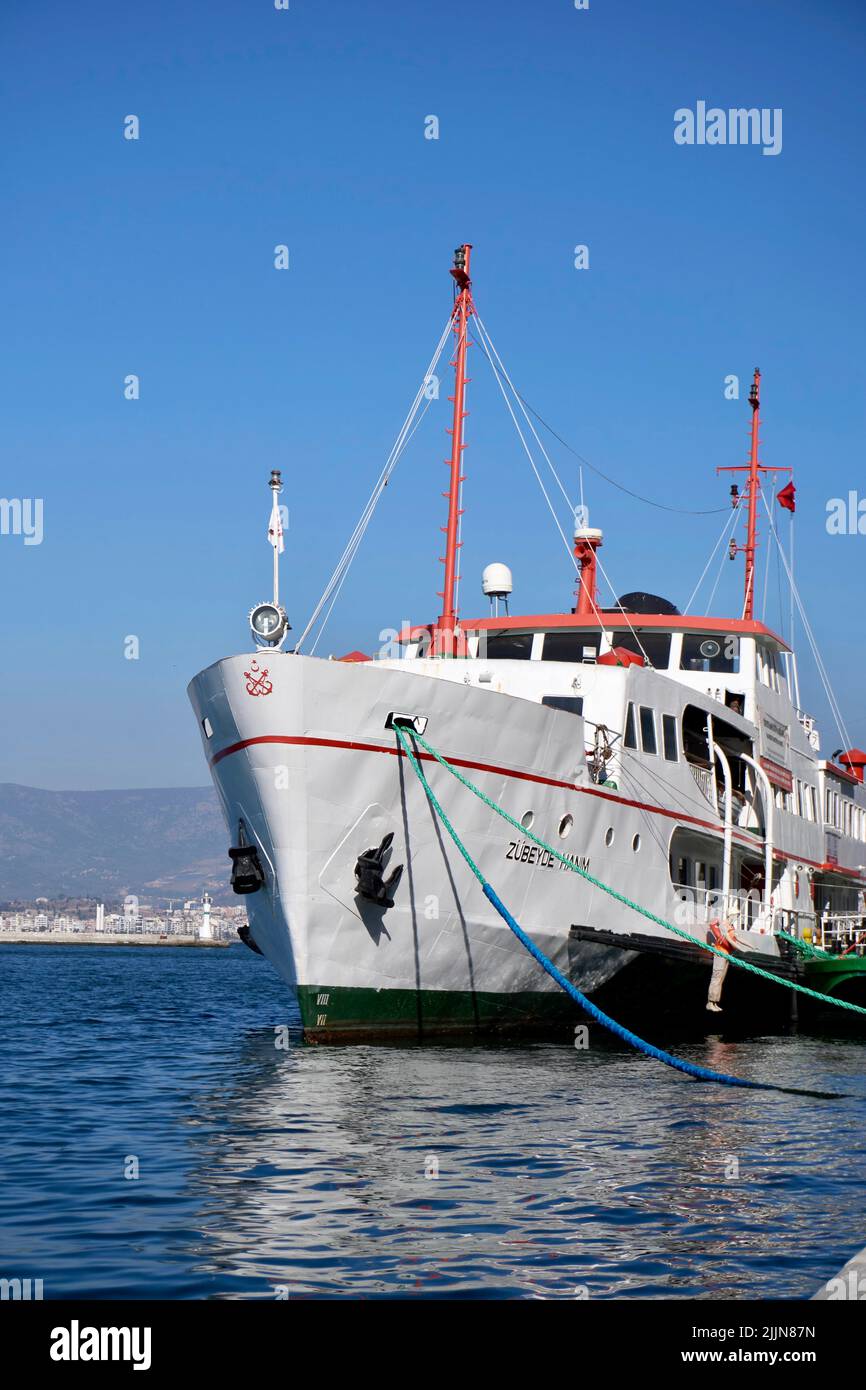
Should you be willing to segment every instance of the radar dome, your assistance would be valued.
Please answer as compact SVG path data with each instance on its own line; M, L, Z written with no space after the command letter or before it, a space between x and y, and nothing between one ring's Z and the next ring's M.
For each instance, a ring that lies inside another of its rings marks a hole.
M490 597L506 597L511 594L513 587L512 573L508 567L501 563L490 563L482 572L482 589L484 594Z

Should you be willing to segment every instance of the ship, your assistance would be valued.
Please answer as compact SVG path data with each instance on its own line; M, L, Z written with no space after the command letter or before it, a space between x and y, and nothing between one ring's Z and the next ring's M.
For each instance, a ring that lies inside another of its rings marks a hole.
M479 342L513 411L523 444L551 461L477 311L467 242L455 252L451 308L437 348L393 450L313 619L333 603L388 479L430 398L431 371L450 342L454 377L443 585L438 619L404 627L393 650L328 659L302 650L313 621L294 645L279 590L281 474L274 470L268 538L273 548L273 596L250 611L251 648L213 663L193 678L188 693L225 818L232 886L248 908L245 943L265 957L297 997L305 1038L312 1042L531 1034L574 1025L576 1006L509 930L435 813L406 751L410 748L472 859L540 951L589 998L633 997L658 1010L705 1004L713 961L706 944L727 936L732 954L786 980L819 968L821 993L843 995L862 984L866 874L866 754L847 740L826 758L816 720L801 710L794 644L756 617L757 553L761 505L788 567L767 499L767 476L786 472L759 461L761 378L756 370L749 395L751 449L730 490L729 558L745 557L744 603L736 616L692 615L644 589L601 602L603 533L578 506L566 544L574 567L575 589L562 613L512 614L512 576L500 562L483 571L487 611L475 619L457 611L469 348ZM789 1007L790 992L748 977L724 987L753 997L760 1018ZM794 513L791 481L778 497Z

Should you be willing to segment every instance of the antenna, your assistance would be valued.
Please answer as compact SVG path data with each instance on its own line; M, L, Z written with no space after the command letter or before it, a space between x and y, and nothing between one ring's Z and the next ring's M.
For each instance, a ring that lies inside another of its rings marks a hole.
M282 524L279 509L278 498L282 490L281 471L276 469L271 471L269 486L272 492L272 506L271 519L268 536L273 548L273 603L275 607L279 607L279 555L283 548Z

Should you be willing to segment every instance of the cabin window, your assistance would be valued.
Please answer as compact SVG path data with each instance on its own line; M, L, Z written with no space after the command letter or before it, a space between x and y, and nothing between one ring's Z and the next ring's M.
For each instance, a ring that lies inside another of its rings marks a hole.
M680 665L683 670L703 672L739 673L739 640L732 634L698 634L686 633L683 638L682 652Z
M780 678L779 665L776 652L763 643L757 643L757 652L758 676L761 683L774 690L780 690Z
M479 658L493 660L497 659L530 660L534 634L528 633L500 632L487 632L483 629L479 646Z
M610 636L610 647L621 647L628 651L644 657L655 669L667 669L670 657L671 634L629 630L613 632Z
M578 715L583 715L583 697L572 696L547 695L542 697L541 704L544 706Z
M640 723L642 748L645 753L656 754L657 748L654 712L651 708L640 706Z
M598 631L556 631L545 634L542 652L542 659L546 660L578 663L585 662L592 663L597 661L601 637Z
M634 705L630 701L627 708L627 714L623 742L625 747L635 749L637 748L637 738Z
M679 757L677 720L675 716L663 713L662 719L663 741L664 756L667 761L677 762Z

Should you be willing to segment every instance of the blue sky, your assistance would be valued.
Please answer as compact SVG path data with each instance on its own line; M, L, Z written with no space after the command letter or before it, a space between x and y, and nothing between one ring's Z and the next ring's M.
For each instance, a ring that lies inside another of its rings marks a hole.
M794 467L799 582L855 742L865 744L864 537L826 534L827 500L866 488L864 462L864 125L861 101L866 15L861 4L592 0L586 12L566 0L442 0L437 4L294 0L286 13L264 0L135 5L6 2L0 20L6 71L2 309L3 497L44 498L43 544L0 535L3 780L75 788L203 784L207 777L184 686L201 666L247 646L246 612L269 591L268 474L282 468L290 517L283 592L296 632L305 624L382 465L449 310L452 247L472 241L475 300L519 390L576 449L626 486L674 506L724 507L729 481L715 467L745 461L748 444L747 384L755 364L763 369L763 461ZM468 406L462 613L484 612L479 573L494 558L512 565L517 611L566 610L575 579L486 366L476 351ZM319 650L374 649L381 629L436 616L449 408L442 396L414 438L385 496ZM586 473L586 502L606 536L602 559L618 592L644 587L684 604L724 518L679 516L647 508ZM674 144L674 111L697 104L783 108L783 151ZM827 752L839 745L805 653L802 701L821 715ZM713 609L738 612L743 561L725 565ZM577 461L557 447L552 455L570 492L577 493ZM744 388L739 403L724 399L724 377L736 372ZM780 622L775 571L771 572L767 620ZM274 245L289 245L290 270L274 270ZM574 270L574 245L590 247L590 269ZM140 376L140 400L124 400L124 377ZM122 138L128 114L140 117L140 140ZM124 659L124 637L139 637L140 659ZM439 140L423 138L428 115L439 117Z

